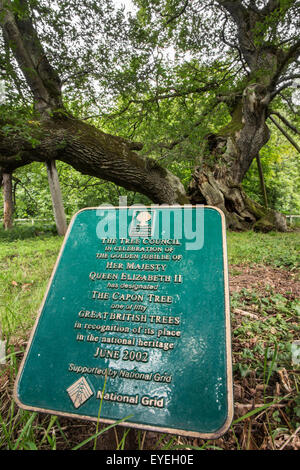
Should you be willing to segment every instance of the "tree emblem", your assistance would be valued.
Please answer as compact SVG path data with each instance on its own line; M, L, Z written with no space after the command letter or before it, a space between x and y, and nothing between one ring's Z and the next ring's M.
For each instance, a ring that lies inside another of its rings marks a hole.
M132 221L130 227L129 236L134 237L146 237L151 236L153 228L153 217L154 213L150 213L150 211L144 210L136 210L133 215Z
M143 211L145 212L140 212L136 217L138 221L139 221L141 226L149 225L148 224L148 222L151 218L151 214L150 216L149 212Z

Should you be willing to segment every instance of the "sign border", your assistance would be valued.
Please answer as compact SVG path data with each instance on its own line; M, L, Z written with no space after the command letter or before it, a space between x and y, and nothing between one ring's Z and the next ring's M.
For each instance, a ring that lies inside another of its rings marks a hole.
M207 439L216 439L224 435L231 425L233 418L233 385L232 362L231 335L230 305L229 294L229 281L227 252L225 215L220 209L214 206L194 205L180 205L162 206L154 204L150 206L140 205L134 205L134 209L143 208L162 208L167 210L177 208L193 209L199 207L206 209L216 210L220 214L221 218L223 253L224 285L225 307L226 368L227 372L227 395L228 413L225 422L219 430L209 433L205 433L194 431L190 431L174 428L156 426L125 421L118 423L118 426L128 427L148 431L173 434L188 437ZM18 386L26 361L50 288L68 238L74 222L79 213L89 210L97 210L101 208L109 210L114 209L131 209L131 206L102 206L98 207L89 207L81 209L74 214L70 222L62 244L49 281L36 319L29 338L27 346L18 371L13 390L13 397L18 406L22 409L35 412L40 412L70 418L74 418L107 424L112 424L117 422L117 420L104 418L93 417L86 415L79 415L75 413L62 412L23 404L18 396Z

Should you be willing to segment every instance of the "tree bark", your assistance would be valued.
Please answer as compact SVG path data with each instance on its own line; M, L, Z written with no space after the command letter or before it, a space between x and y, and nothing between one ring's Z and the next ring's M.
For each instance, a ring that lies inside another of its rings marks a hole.
M57 113L63 110L63 106L61 92L61 81L56 71L50 64L35 30L33 26L27 0L19 0L19 6L22 10L22 15L14 13L9 1L7 2L0 0L0 11L1 15L0 22L2 28L4 39L11 49L18 64L34 97L34 107L39 112L42 117L46 118L55 110Z
M215 171L207 166L196 167L188 189L188 194L192 204L203 204L218 207L225 213L227 228L238 231L243 231L253 229L257 231L268 232L274 230L285 232L287 229L286 219L284 215L274 210L266 208L250 199L243 190L241 185L233 182L231 177L227 177L218 170Z
M62 236L66 234L67 228L67 223L64 208L60 185L55 160L49 161L51 162L46 162L48 178L49 185L52 201L53 209L56 225L58 235Z
M13 225L13 208L12 185L12 174L10 173L3 173L2 178L3 186L4 208L4 218L3 223L5 231L6 230L11 229Z

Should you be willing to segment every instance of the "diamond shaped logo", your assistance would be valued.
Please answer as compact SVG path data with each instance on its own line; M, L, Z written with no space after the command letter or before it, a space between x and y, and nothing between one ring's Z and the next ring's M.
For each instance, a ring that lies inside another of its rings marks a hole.
M71 400L72 400L73 404L76 409L78 408L90 398L93 394L93 392L87 381L84 377L82 377L79 379L67 389L67 393L68 393Z

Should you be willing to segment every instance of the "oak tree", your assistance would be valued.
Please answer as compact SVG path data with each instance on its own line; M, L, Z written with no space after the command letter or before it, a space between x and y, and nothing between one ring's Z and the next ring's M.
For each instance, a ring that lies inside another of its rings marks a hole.
M157 203L201 203L218 206L225 212L229 228L242 229L255 225L264 229L274 228L285 230L285 219L279 214L253 203L242 190L241 183L252 162L269 138L269 130L266 122L272 112L276 112L276 98L283 96L299 75L296 69L300 48L300 42L297 34L298 2L294 0L216 0L190 1L184 0L137 0L137 14L126 19L123 11L115 10L112 1L97 2L90 0L82 0L71 5L69 1L51 2L44 0L0 0L0 15L3 52L0 65L1 78L6 81L8 100L2 107L0 138L0 174L11 174L18 168L36 161L48 163L59 159L83 173L113 182L129 190L142 193ZM173 149L199 127L205 116L213 116L219 105L225 107L229 117L227 122L202 137L197 165L187 192L178 177L143 150L143 144L132 140L133 132L121 137L102 130L89 119L91 112L105 115L112 102L120 104L116 114L131 119L148 105L186 98L194 100L198 110L185 131L181 125L177 139L160 143L161 147ZM182 54L183 66L165 67L159 53L171 45L178 55ZM186 67L191 72L177 82L173 78Z

